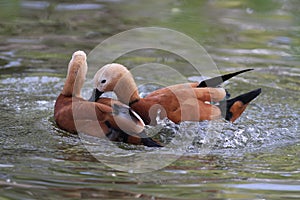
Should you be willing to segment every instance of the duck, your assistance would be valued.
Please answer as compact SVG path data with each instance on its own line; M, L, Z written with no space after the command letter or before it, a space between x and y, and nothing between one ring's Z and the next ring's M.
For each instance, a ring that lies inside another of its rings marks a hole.
M108 98L99 98L97 102L91 102L84 99L81 95L81 90L85 81L88 68L86 55L84 51L75 51L73 54L68 66L68 70L65 82L61 92L57 98L54 107L54 118L56 123L59 128L74 134L78 133L82 133L96 137L104 138L105 137L112 141L119 141L136 145L142 145L152 147L161 147L161 144L151 138L146 136L144 129L145 124L136 112L135 112L128 106L116 100Z
M228 121L233 122L239 118L251 101L257 97L261 92L261 88L254 90L231 99L228 99L229 95L228 91L219 85L225 81L242 73L253 70L254 69L247 69L211 78L200 82L191 82L173 85L161 88L152 92L143 98L140 97L139 92L133 77L129 70L123 65L116 63L112 63L104 66L97 71L94 77L94 88L89 101L96 102L101 95L106 92L113 91L116 95L118 100L125 104L130 106L142 119L147 125L156 125L158 119L167 118L176 124L178 124L183 121L196 121L213 120L223 118Z

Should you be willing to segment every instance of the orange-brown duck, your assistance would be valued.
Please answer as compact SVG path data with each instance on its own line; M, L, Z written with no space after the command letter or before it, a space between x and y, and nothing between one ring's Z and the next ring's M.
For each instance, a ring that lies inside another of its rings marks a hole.
M156 124L156 119L158 115L161 119L166 117L175 123L179 123L183 121L194 121L211 120L221 118L222 116L227 120L233 122L243 113L249 103L261 93L261 89L257 89L228 100L224 100L227 94L226 90L217 86L234 76L253 69L248 69L212 78L198 83L199 82L180 84L174 85L159 89L142 98L139 95L138 89L134 80L129 70L122 65L115 63L106 65L96 72L94 79L95 88L89 101L99 101L98 98L103 92L113 91L121 102L130 106L143 120L147 124ZM216 104L209 103L214 101Z
M144 129L144 123L139 116L126 105L114 100L107 98L100 98L97 103L87 101L81 97L81 90L84 83L88 67L86 60L86 54L82 51L76 51L72 56L72 58L69 63L66 80L62 91L56 101L54 109L54 115L55 121L58 127L71 133L76 133L80 132L97 137L103 137L107 136L110 140L117 141L121 141L133 144L141 144L147 146L155 146L157 147L162 146L150 138L146 137L143 131Z

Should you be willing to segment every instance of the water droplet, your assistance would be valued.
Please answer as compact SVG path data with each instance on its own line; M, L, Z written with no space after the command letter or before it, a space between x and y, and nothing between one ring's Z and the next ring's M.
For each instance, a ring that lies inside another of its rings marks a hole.
M180 12L182 11L178 8L173 8L172 7L171 12L175 14Z
M255 11L253 9L249 8L246 9L247 14L251 14Z

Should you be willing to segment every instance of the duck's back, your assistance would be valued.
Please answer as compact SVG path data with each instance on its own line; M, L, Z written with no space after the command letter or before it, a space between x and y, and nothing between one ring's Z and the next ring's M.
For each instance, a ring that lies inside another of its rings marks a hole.
M72 133L77 133L74 121L73 113L72 108L72 103L75 103L73 102L78 100L77 99L76 97L68 97L64 95L60 94L57 99L55 104L54 111L54 118L57 125L62 129Z

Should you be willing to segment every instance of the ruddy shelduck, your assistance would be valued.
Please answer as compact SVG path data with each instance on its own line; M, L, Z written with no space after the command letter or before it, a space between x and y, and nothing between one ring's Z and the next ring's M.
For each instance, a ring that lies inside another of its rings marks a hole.
M81 90L83 86L88 68L86 60L86 54L82 51L76 51L72 56L68 66L68 70L66 80L62 91L56 101L54 109L54 115L55 121L58 127L71 133L78 133L78 132L98 137L107 137L111 140L116 141L122 141L127 143L158 147L161 145L144 134L144 123L139 116L126 105L114 100L107 98L100 98L97 103L95 102L89 102L81 97Z
M157 122L157 117L164 118L166 117L175 123L179 123L183 121L196 121L211 120L221 118L222 116L227 120L233 122L243 113L249 102L255 98L261 93L261 89L255 90L228 100L224 100L228 94L226 90L218 86L223 82L241 73L252 70L253 69L248 69L208 79L199 83L198 82L179 84L166 87L154 91L143 98L139 97L139 92L133 77L129 70L125 66L115 63L105 65L105 66L98 70L94 77L94 89L90 101L99 101L98 98L103 92L113 91L121 102L130 106L143 120L147 124L155 125Z

